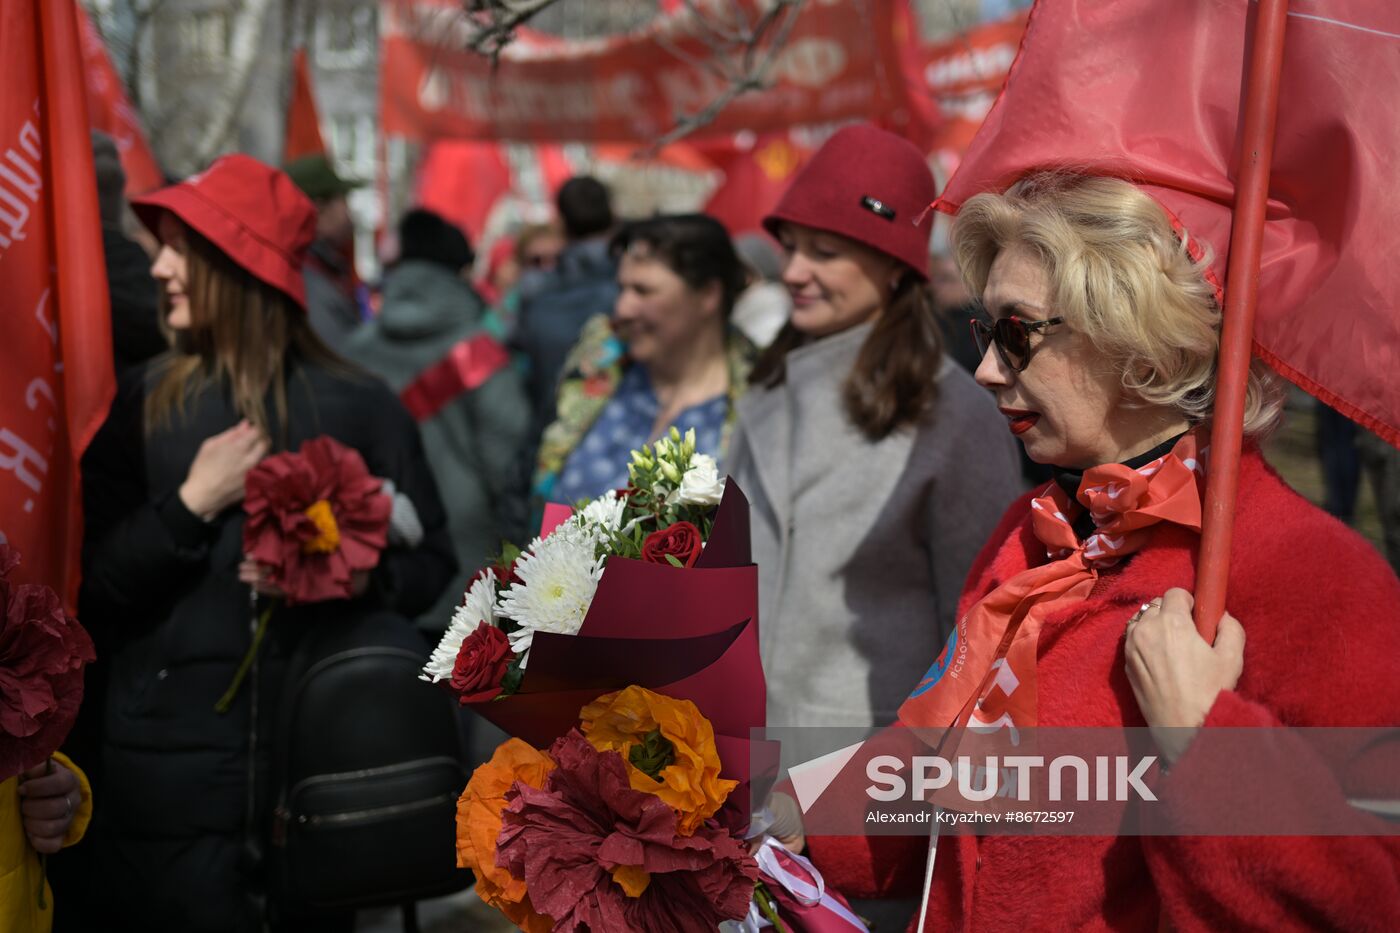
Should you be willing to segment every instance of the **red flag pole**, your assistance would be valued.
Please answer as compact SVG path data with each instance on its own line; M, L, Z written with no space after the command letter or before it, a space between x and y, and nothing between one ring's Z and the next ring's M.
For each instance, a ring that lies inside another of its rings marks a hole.
M1198 561L1194 616L1197 629L1206 640L1213 643L1218 622L1224 611L1242 441L1242 431L1259 281L1266 204L1273 149L1288 0L1259 0L1244 103L1239 183L1233 218L1223 328L1220 350L1201 548Z

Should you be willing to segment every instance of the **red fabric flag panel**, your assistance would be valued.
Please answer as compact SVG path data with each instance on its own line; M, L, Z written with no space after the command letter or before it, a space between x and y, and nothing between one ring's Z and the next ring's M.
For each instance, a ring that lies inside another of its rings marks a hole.
M18 582L44 582L56 588L71 612L76 598L81 522L77 466L79 455L104 418L113 390L111 342L101 236L84 85L79 30L74 5L43 0L17 0L0 6L0 59L7 63L6 90L0 97L0 293L5 294L0 363L0 539L22 552L24 562L13 574Z
M1291 0L1285 36L1279 112L1266 218L1254 350L1286 377L1400 446L1400 265L1392 259L1400 250L1400 189L1395 185L1394 162L1400 136L1400 5L1359 0ZM1250 4L1237 0L1172 3L1136 0L1107 4L1085 0L1043 0L1032 9L1024 41L1006 86L943 196L942 207L952 209L980 190L1000 189L1032 168L1074 165L1120 175L1138 182L1171 211L1190 233L1214 247L1216 279L1224 283L1239 155L1237 151L1242 87L1250 46Z

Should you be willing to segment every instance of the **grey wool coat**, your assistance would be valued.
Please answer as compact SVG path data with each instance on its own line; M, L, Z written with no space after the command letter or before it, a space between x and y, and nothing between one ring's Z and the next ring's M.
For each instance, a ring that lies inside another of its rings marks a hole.
M823 339L788 353L785 383L772 388L755 386L742 398L727 468L751 502L753 555L759 569L761 650L767 683L769 726L867 726L888 724L940 650L951 628L968 568L1009 503L1023 490L1014 443L991 397L961 368L946 358L939 373L939 398L920 421L872 443L847 417L841 389L872 326L867 324Z
M508 365L474 390L464 392L420 425L425 451L442 496L459 570L453 582L417 621L427 631L438 633L446 629L473 574L500 550L506 519L499 511L513 478L512 470L529 428L531 411L522 377ZM457 342L477 336L484 330L485 305L479 295L449 269L431 262L410 259L392 268L386 277L382 312L348 338L344 355L382 378L395 393L400 393L425 370L441 361Z

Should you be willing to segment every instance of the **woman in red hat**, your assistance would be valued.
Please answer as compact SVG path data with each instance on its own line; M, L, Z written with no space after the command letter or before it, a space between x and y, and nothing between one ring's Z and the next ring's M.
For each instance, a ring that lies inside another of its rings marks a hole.
M1021 490L1013 445L1002 429L990 396L943 355L927 275L930 222L919 222L936 192L927 164L913 144L870 125L855 125L837 132L803 169L764 224L787 253L782 278L793 299L792 317L753 371L749 393L742 399L728 467L753 503L754 557L760 569L764 664L769 686L769 722L778 725L887 725L930 657L952 628L954 606L968 567L1004 507Z
M953 626L956 601L969 566L1003 509L1022 489L1015 452L989 396L963 369L944 357L927 272L931 223L923 217L936 192L926 160L911 143L868 124L842 128L812 157L763 224L787 253L782 278L794 302L790 320L754 368L749 393L742 399L728 468L752 502L753 556L759 568L763 663L768 686L768 723L776 727L888 725ZM913 902L903 906L860 904L856 909L888 926L908 918Z
M98 814L93 828L94 862L85 899L102 910L89 929L219 931L261 930L246 853L261 848L262 800L269 710L275 710L283 670L299 636L320 619L341 620L352 606L383 607L412 618L430 605L455 570L443 510L412 419L386 387L334 356L307 325L301 264L315 231L315 208L285 175L244 155L230 155L196 177L137 199L132 206L163 243L153 267L172 349L124 379L110 417L84 463L86 518L83 612L106 663ZM307 438L328 435L360 452L373 475L388 478L416 512L423 530L419 546L389 544L372 576L357 581L357 600L280 609L261 650L255 683L244 685L226 715L214 709L250 644L249 590L269 591L261 568L243 558L241 501L246 473L269 452L297 449Z

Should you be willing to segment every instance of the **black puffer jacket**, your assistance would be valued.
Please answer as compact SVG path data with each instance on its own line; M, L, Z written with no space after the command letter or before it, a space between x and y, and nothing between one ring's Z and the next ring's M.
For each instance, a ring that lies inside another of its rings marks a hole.
M101 801L91 837L94 864L87 899L102 906L103 929L230 931L256 928L255 865L265 819L267 752L286 662L299 637L312 626L340 624L353 613L386 607L410 619L431 605L456 570L446 518L413 421L387 388L375 380L293 360L289 365L287 450L324 433L360 451L374 476L388 478L413 501L427 536L414 551L391 547L384 553L365 597L276 611L253 680L243 686L229 714L213 711L251 641L250 589L237 581L244 513L233 507L208 524L186 510L176 494L202 441L239 421L225 391L211 389L190 400L175 426L144 435L142 414L150 367L134 372L121 388L111 416L84 461L87 526L83 618L98 638L107 684L102 703Z

